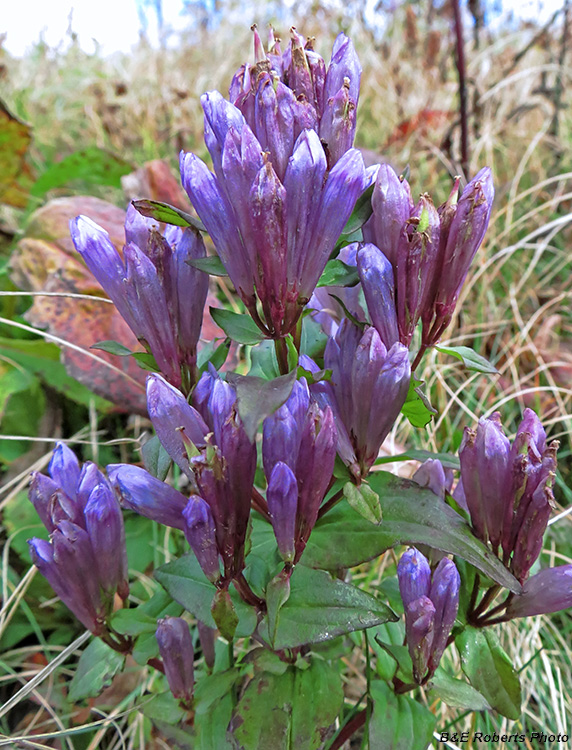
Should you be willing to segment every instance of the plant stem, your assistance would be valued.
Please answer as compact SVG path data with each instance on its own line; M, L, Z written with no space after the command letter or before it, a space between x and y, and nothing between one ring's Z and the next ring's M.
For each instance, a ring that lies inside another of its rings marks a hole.
M318 519L319 519L335 506L343 496L343 489L340 489L319 509L318 515Z
M245 603L256 608L257 611L262 612L266 612L266 602L255 594L241 572L233 580L235 588Z
M344 726L339 733L330 747L329 750L339 750L352 735L366 723L367 715L367 709L365 708L353 716Z
M262 515L268 520L270 520L270 515L266 500L256 488L252 487L252 494L251 498L252 502L252 507Z
M283 337L278 339L274 339L275 350L279 368L280 374L283 375L288 374L289 370L288 363L288 351L286 341Z

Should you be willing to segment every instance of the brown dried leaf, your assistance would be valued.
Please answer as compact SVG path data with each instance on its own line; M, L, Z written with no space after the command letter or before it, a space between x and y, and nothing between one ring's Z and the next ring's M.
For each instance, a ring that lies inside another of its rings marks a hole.
M28 192L33 182L32 172L26 160L26 156L32 137L30 127L11 113L0 99L0 203L4 203L21 208L27 206Z

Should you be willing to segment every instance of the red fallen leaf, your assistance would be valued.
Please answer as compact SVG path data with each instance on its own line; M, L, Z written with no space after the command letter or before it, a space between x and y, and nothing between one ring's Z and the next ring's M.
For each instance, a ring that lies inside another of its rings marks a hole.
M124 211L98 198L77 196L52 201L37 211L31 218L26 235L18 244L10 262L13 280L22 290L90 294L100 298L105 296L98 284L74 249L69 233L69 220L81 213L87 215L106 229L115 245L120 249L124 242ZM89 352L91 345L103 340L116 340L133 351L142 348L113 305L98 300L82 300L66 297L36 297L26 317L35 326ZM131 357L117 357L102 351L86 353L67 347L62 347L62 359L69 374L99 395L111 401L122 411L146 414L146 404L144 390L145 374ZM95 360L91 353L103 361Z
M32 172L26 160L26 156L32 137L30 127L11 113L0 99L0 203L6 203L13 206L23 208L27 205L29 189L33 182Z
M455 113L451 111L435 110L424 108L412 117L399 123L384 145L384 149L398 142L404 142L414 133L423 136L427 136L430 132L439 128L451 119Z

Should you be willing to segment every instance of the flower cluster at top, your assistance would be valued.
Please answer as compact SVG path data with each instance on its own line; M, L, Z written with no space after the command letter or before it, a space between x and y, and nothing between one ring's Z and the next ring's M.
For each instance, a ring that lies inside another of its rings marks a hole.
M160 373L149 376L147 390L148 413L160 443L188 481L185 493L131 464L108 465L107 478L91 463L80 469L76 457L61 444L53 455L49 477L34 475L30 496L51 536L51 541L31 540L33 560L61 598L89 630L101 633L115 593L127 597L123 528L116 496L124 507L183 532L207 579L225 593L232 581L244 600L263 611L265 603L251 591L243 575L251 510L254 506L273 526L278 551L288 575L301 558L320 513L327 511L336 455L347 468L346 478L359 488L368 475L407 398L413 373L424 351L437 342L452 319L469 267L485 236L494 196L490 169L482 169L459 194L458 178L447 201L437 209L426 193L414 202L408 182L385 163L366 172L360 152L353 147L361 68L353 44L343 33L335 40L329 66L295 30L285 51L272 34L267 53L254 29L255 62L243 65L232 79L229 101L216 91L203 95L205 139L215 172L193 153L181 154L181 180L245 308L264 335L278 344L291 334L303 371L282 404L263 421L260 451L241 420L235 381L223 378L212 365L199 373L197 353L209 275L187 262L206 257L202 236L193 228L166 228L128 208L123 253L117 252L106 232L84 216L76 217L71 228L74 245L139 340L154 357ZM572 565L528 575L539 554L551 507L556 445L548 445L538 418L528 409L512 446L504 434L497 414L467 432L460 450L460 480L453 495L475 533L525 588L489 610L499 590L490 591L468 611L476 624L560 609L572 605ZM423 684L433 674L449 638L459 607L459 575L453 561L444 558L433 571L422 553L412 549L403 556L397 572L405 609L407 637L416 681ZM318 363L300 350L300 327L305 309L319 321L329 338ZM369 187L372 207L361 229L361 240L337 249L338 240L359 198ZM356 274L355 286L315 287L333 254ZM438 462L428 462L415 478L450 502L451 480ZM175 693L189 701L193 682L192 657L167 675ZM157 632L161 649L188 641L188 630L177 621L165 621ZM264 476L265 496L254 486L257 462Z

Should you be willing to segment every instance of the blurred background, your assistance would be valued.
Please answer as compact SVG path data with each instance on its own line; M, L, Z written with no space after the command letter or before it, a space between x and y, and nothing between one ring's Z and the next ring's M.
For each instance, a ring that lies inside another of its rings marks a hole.
M95 2L52 1L14 3L0 18L0 495L3 594L18 592L0 611L0 650L7 673L0 683L0 699L20 684L14 674L39 668L46 654L68 643L78 631L63 608L46 612L46 593L30 575L26 539L37 533L37 519L25 495L30 470L46 467L55 436L66 439L87 459L105 462L140 461L139 445L148 430L140 388L145 375L132 359L88 350L94 342L113 338L128 344L112 310L73 252L66 225L70 217L83 212L105 226L120 245L125 206L132 197L152 197L189 209L176 177L179 150L193 150L206 160L200 94L213 88L226 92L235 69L253 58L251 24L256 22L263 37L269 23L287 44L291 26L316 39L315 47L328 62L333 41L341 29L352 37L363 67L356 142L368 162L389 161L399 173L409 169L413 195L428 191L437 206L447 198L456 174L469 178L487 164L492 169L497 193L489 232L470 273L446 343L470 346L495 364L497 376L467 372L459 361L434 350L423 362L427 392L438 413L426 429L417 430L401 419L385 447L390 454L402 452L406 446L455 453L465 427L499 409L508 434L513 435L526 405L538 410L550 436L561 441L555 493L558 502L541 559L544 565L572 562L572 264L572 112L570 108L572 12L568 1L466 0L374 0L262 2L227 0L99 0ZM571 728L572 619L566 613L504 628L503 643L523 673L525 714L537 729L565 732ZM169 546L154 530L128 519L129 560L136 571L145 571L169 558ZM232 292L221 278L213 280L209 304L236 305ZM38 707L25 703L10 727L26 733ZM57 700L64 701L56 687L43 709L57 732ZM218 334L210 317L204 324L205 339ZM234 352L233 368L246 367L242 351ZM411 464L390 464L395 471L411 475ZM489 718L491 729L507 731L506 723ZM460 113L460 82L465 90L466 113ZM465 63L459 66L459 26ZM89 747L99 747L95 730ZM99 295L90 301L71 295ZM349 691L361 689L348 678ZM116 693L124 700L129 685ZM369 581L376 571L363 571Z

